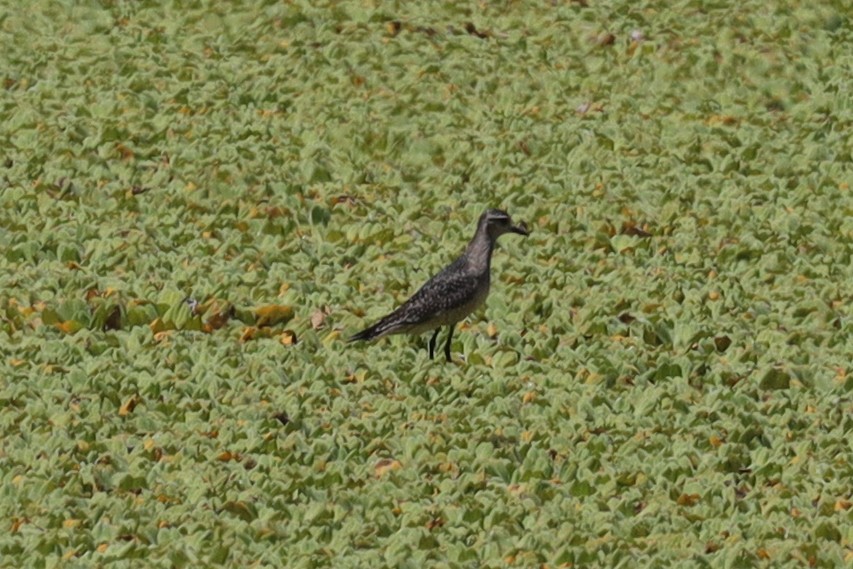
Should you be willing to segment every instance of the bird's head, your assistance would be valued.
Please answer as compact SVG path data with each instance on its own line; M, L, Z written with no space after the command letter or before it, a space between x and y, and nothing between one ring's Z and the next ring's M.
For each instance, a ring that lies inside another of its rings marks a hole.
M529 231L524 223L514 224L509 214L502 210L494 209L489 209L482 214L479 221L479 227L484 229L492 240L496 240L501 235L512 232L525 236L529 235Z

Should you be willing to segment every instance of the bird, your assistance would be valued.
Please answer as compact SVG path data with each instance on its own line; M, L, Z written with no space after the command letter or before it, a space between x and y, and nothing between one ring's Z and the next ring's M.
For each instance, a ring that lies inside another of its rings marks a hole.
M435 330L429 342L429 357L433 360L439 331L445 326L449 327L444 353L447 362L451 362L451 342L456 324L480 307L486 300L490 287L490 267L493 250L497 240L502 234L511 233L528 236L529 231L525 223L515 224L508 213L499 209L487 209L479 218L476 231L464 252L450 264L426 282L419 290L400 306L374 324L350 337L347 342L368 341L394 334L421 334L425 331Z

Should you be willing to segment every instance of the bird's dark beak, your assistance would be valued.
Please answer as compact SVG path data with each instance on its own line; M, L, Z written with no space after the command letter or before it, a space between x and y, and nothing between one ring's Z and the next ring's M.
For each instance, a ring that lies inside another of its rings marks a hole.
M529 236L529 231L525 223L523 221L517 225L510 226L510 231L524 236Z

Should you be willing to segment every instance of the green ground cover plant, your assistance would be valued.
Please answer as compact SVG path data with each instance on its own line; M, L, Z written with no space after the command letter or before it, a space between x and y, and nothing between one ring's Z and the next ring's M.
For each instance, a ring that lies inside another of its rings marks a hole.
M566 1L473 3L121 1L84 2L0 1L0 565L12 567L637 567L836 567L853 563L853 324L851 320L853 217L853 31L847 2ZM462 249L486 207L501 207L530 225L530 238L501 242L493 262L493 289L486 309L454 336L455 363L427 360L425 336L352 346L343 339L394 307Z

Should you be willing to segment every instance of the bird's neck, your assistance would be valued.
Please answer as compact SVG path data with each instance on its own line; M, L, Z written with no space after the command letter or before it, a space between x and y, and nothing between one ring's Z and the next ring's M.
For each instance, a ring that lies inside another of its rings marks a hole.
M494 240L484 231L479 229L469 244L466 251L466 255L470 269L474 272L485 272L489 270L492 253L494 245Z

